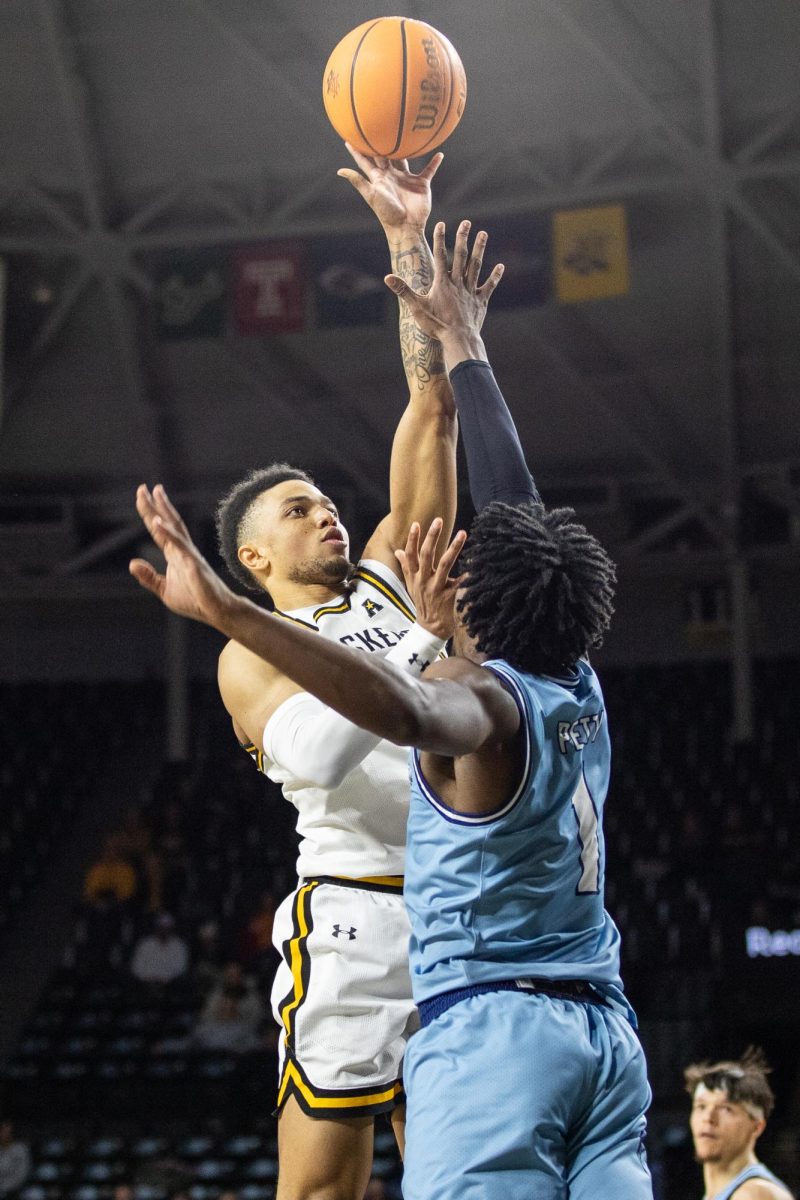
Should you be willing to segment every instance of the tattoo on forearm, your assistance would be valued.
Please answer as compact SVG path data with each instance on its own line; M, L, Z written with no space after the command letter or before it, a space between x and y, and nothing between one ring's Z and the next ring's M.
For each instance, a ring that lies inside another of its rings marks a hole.
M445 365L440 342L419 329L405 302L400 300L399 329L402 359L409 383L415 382L420 391L433 378L445 374ZM433 278L433 262L424 238L421 234L417 241L394 251L391 256L393 271L417 291L426 290L431 286Z

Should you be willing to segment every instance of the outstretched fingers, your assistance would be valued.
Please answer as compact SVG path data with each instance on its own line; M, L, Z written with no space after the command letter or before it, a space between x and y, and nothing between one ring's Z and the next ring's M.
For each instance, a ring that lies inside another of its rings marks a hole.
M399 548L395 550L395 555L399 562L405 575L415 574L419 568L419 551L420 527L418 522L412 522L408 534L405 548Z
M462 550L467 538L467 532L464 530L460 530L454 536L449 545L442 555L437 568L437 574L446 578L450 576L450 573ZM458 584L464 575L460 575L450 582Z
M455 284L464 280L465 271L469 254L468 249L468 241L471 225L470 220L462 220L458 228L454 244L451 278Z
M429 577L434 573L434 560L443 524L442 519L437 516L431 523L421 546L419 556L420 565L425 575Z
M481 287L477 289L476 295L488 303L489 299L500 282L504 272L504 264L497 264Z
M465 280L467 288L472 291L476 291L480 274L482 268L484 255L489 235L484 231L479 231L475 237L466 271Z
M426 166L419 171L418 176L419 178L428 182L432 180L439 168L444 157L443 152L437 152L426 165Z

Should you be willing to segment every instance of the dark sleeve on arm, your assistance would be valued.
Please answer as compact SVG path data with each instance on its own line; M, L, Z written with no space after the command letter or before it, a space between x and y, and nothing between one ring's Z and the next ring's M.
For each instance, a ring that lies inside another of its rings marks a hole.
M477 360L466 360L455 367L450 375L467 462L470 491L476 511L497 500L513 505L542 501L526 463L515 425L488 362Z

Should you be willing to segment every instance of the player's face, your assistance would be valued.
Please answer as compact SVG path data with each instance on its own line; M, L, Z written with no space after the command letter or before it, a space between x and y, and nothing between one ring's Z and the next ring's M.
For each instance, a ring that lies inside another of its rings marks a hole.
M269 579L284 579L294 583L334 585L345 579L351 567L349 560L349 539L332 501L314 486L302 480L286 480L262 493L255 515L254 532L250 542L268 565Z
M708 1089L701 1083L695 1090L690 1121L696 1160L701 1163L718 1163L725 1164L734 1160L750 1149L764 1127L764 1119L752 1115L743 1104L732 1102L724 1089Z

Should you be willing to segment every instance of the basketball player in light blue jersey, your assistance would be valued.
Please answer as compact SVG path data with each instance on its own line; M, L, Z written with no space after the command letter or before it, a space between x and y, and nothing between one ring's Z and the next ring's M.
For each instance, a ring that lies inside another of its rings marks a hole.
M755 1147L774 1108L774 1096L767 1078L769 1068L760 1050L750 1047L739 1060L695 1063L684 1070L686 1089L693 1099L690 1123L696 1159L703 1166L704 1200L791 1200L789 1189L756 1156Z
M547 512L539 502L480 340L480 323L498 272L477 286L485 236L479 234L470 256L466 222L456 236L452 269L447 264L442 224L434 232L435 281L427 296L417 295L395 276L386 281L407 302L421 328L440 339L460 413L473 404L502 419L488 423L468 454L471 487L478 471L480 498L497 497L480 510L469 534L454 617L454 656L430 665L421 679L318 638L234 596L201 558L162 489L139 489L137 508L168 562L165 576L140 560L130 566L137 579L176 611L214 625L364 729L414 749L405 895L412 926L411 971L423 1028L409 1041L404 1076L408 1097L404 1196L414 1200L653 1200L642 1144L649 1093L643 1056L619 975L619 935L603 906L604 853L602 815L608 785L609 741L602 691L585 653L600 641L611 617L615 569L602 548L566 509ZM400 559L410 594L452 596L453 545L434 563L440 525L434 522L421 546L415 525ZM516 503L504 503L507 485Z

